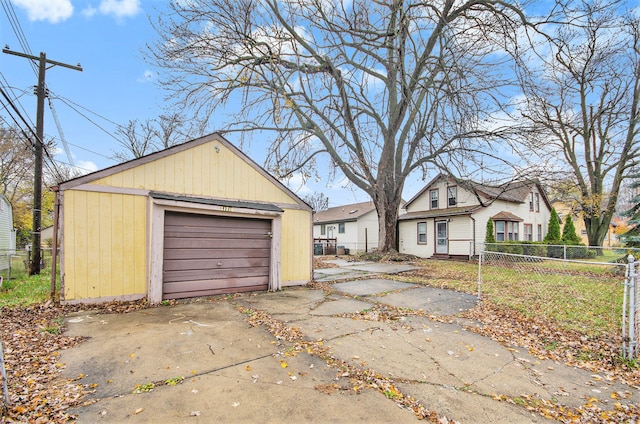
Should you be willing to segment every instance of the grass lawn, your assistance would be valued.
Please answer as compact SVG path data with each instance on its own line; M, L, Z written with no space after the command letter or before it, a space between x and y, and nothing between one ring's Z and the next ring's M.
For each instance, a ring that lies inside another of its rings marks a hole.
M14 256L12 260L11 276L7 270L0 273L4 279L0 288L0 307L26 306L34 304L43 303L50 299L51 281L50 255L45 255L46 266L39 275L29 276L25 269L24 260L24 256ZM57 282L56 293L59 289L59 282Z
M619 334L621 325L624 273L623 268L612 265L569 263L550 261L519 263L508 261L503 261L482 266L481 300L513 309L529 317L555 321L560 328L568 330L576 330L588 336ZM452 261L422 260L417 263L422 269L394 278L401 280L478 295L479 268L477 263Z

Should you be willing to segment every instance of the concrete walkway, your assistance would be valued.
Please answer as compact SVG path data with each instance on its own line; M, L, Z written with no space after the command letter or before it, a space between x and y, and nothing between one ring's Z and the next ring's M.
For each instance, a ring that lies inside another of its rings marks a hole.
M429 315L448 317L475 305L474 296L378 278L337 282L328 296L318 289L292 288L274 293L249 294L213 302L209 300L154 308L122 315L78 314L67 319L68 334L92 337L87 342L62 354L61 361L67 365L63 375L69 378L81 376L80 383L95 386L94 402L69 412L78 414L78 422L192 423L229 422L345 422L392 423L417 421L414 413L373 387L353 387L357 383L344 367L340 369L286 341L273 325L300 330L303 341L326 348L326 354L349 365L347 370L373 370L405 396L411 396L428 410L460 423L547 423L546 419L513 402L496 400L534 397L568 407L578 407L595 398L603 409L613 409L612 402L639 403L638 391L589 372L534 358L518 347L508 347L464 329L461 324L470 324L453 318L451 323L430 319ZM393 307L425 311L424 316L398 316L390 320L379 320L380 313ZM271 319L253 326L246 321L248 311L265 311ZM381 268L359 264L359 270L348 266L346 271L374 275ZM161 382L151 392L150 382ZM174 386L178 376L185 379ZM136 387L143 393L134 394Z

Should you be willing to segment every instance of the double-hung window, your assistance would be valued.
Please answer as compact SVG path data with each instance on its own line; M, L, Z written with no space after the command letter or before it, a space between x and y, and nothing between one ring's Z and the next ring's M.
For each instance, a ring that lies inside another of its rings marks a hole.
M426 227L426 222L418 222L417 225L417 240L418 244L426 244L427 242Z
M519 241L519 223L514 221L499 221L495 221L495 235L496 241Z
M457 204L457 186L447 187L448 199L448 206L456 206Z
M436 190L431 190L430 193L430 204L431 209L438 209L439 192L436 188Z

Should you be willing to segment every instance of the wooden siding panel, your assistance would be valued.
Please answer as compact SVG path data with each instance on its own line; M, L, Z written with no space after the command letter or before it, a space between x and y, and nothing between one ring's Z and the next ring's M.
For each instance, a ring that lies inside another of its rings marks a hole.
M65 300L74 300L144 294L146 289L145 242L146 238L145 215L145 197L131 196L69 190L64 192L64 222Z
M286 210L282 219L281 272L282 283L293 281L308 281L311 275L312 241L311 237L312 231L312 225L309 213L304 211L294 210Z
M294 203L295 201L284 191L267 179L249 164L219 143L213 142L201 145L97 180L90 184L132 188L141 188L158 191L199 196L258 201L273 203ZM214 150L217 145L219 151Z
M122 249L124 245L124 233L122 230L125 220L124 213L125 208L122 196L115 195L111 197L111 215L108 219L110 223L112 232L111 237L111 252L112 257L122 257ZM125 293L125 289L124 282L125 278L124 265L121 260L112 261L111 268L112 277L111 288L115 293Z

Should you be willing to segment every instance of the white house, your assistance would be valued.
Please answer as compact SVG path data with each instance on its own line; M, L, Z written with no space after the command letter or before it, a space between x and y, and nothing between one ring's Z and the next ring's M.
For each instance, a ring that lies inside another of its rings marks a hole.
M16 233L13 224L12 206L6 196L0 194L0 270L9 269L11 255L15 253Z
M342 248L351 253L370 251L378 247L378 222L377 213L373 201L365 202L334 207L315 213L313 217L313 235L316 245L324 243ZM314 248L315 254L334 253L333 251L319 251ZM335 239L335 243L330 240Z
M489 219L493 220L495 241L542 241L546 234L551 210L551 205L541 185L535 181L515 182L497 187L466 181L457 181L441 173L405 204L406 213L399 216L399 252L428 258L435 257L447 258L474 255L477 244L485 241L486 225Z

